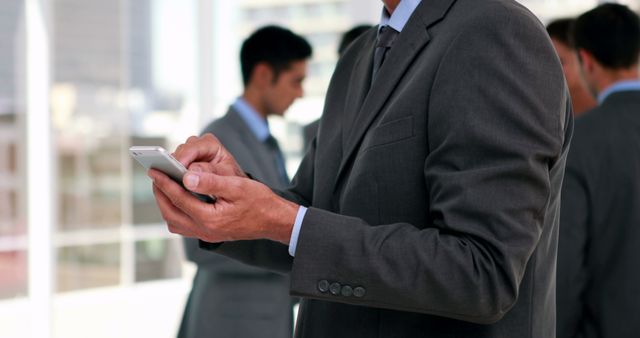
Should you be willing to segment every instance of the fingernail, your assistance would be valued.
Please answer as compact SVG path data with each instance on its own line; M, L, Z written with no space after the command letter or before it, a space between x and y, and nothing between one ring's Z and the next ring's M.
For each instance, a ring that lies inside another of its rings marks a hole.
M195 188L198 186L199 180L199 176L198 176L194 174L186 174L185 177L185 185L189 188Z

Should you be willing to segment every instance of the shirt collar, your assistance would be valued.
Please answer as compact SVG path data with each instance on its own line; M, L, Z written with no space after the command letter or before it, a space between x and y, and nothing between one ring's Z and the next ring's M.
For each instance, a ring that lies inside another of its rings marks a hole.
M598 95L598 104L602 104L608 96L616 92L625 91L633 91L640 90L640 80L626 80L620 81L615 83L607 88Z
M258 140L262 142L266 141L270 134L267 120L261 116L259 114L247 101L240 97L231 105L238 113Z
M420 4L421 0L401 0L391 16L383 5L379 28L383 27L388 25L398 32L401 32L416 8Z

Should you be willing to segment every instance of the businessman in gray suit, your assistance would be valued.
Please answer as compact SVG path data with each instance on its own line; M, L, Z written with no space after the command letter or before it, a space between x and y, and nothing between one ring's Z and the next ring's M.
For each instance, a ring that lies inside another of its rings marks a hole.
M572 128L570 103L559 60L541 22L524 7L511 0L385 0L380 24L356 40L340 60L329 87L317 137L309 149L289 189L275 194L268 187L247 177L228 151L211 135L190 138L176 150L176 157L190 169L183 180L187 189L220 197L214 205L202 203L159 171L150 170L156 200L170 231L202 239L202 247L255 265L291 273L290 293L302 297L296 332L297 337L362 337L546 338L555 336L555 266L561 181Z
M256 31L243 42L240 55L244 86L243 94L231 106L225 116L211 123L204 129L203 134L213 133L233 156L243 170L252 174L254 178L275 189L284 189L290 184L284 165L284 158L276 140L269 132L267 117L271 115L282 116L291 104L303 94L302 83L306 74L307 60L311 55L311 47L305 39L284 28L268 25ZM178 336L199 338L210 337L269 337L280 338L291 337L293 331L292 302L288 292L290 280L287 276L242 264L220 255L199 249L197 239L185 238L187 258L197 264L198 268Z
M640 17L626 6L618 4L603 4L581 15L575 23L574 39L580 60L582 73L598 102L598 106L575 119L575 135L568 158L562 193L562 207L558 257L558 338L625 338L640 337L640 258L638 251L640 244L640 83L638 67L640 55Z

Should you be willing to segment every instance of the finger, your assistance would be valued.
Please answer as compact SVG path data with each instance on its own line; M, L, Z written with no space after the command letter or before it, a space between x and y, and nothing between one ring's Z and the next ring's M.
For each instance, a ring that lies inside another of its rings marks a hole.
M200 137L192 136L183 144L176 149L174 156L180 162L187 167L194 162L209 162L214 161L218 155L223 153L223 146L216 137L211 134L206 134Z
M163 176L167 176L164 173L156 169L155 169L152 168L147 171L147 176L154 182L158 179L162 179Z
M186 143L191 143L199 140L200 137L193 135L194 136L190 136L186 141Z
M183 183L188 190L207 195L212 195L230 201L237 200L246 193L243 188L246 179L233 176L223 176L212 173L202 172L197 172L189 171L183 178Z
M195 210L194 206L202 203L188 191L168 177L168 176L161 172L156 170L150 170L148 175L152 178L155 187L156 187L169 199L170 203L195 220L200 220L197 215L194 214Z
M207 163L208 162L193 162L188 168L190 171L211 173L222 176L236 176L245 177L244 172L240 172L244 175L239 175L237 171L233 169L235 168L227 165Z
M206 162L194 162L189 165L188 170L196 172L214 172L215 168L215 166L210 163Z
M153 187L153 191L157 205L163 218L167 224L168 228L170 232L190 237L194 237L196 235L188 229L193 229L196 225L192 219L180 209L174 206L170 199L154 184Z

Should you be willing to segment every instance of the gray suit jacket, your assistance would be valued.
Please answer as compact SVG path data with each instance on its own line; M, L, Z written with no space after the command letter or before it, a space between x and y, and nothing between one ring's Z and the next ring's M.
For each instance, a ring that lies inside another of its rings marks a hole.
M180 330L179 337L290 337L292 330L292 311L288 277L234 261L226 257L199 249L197 239L185 238L184 242L187 258L197 264L198 268ZM264 143L257 139L238 113L231 107L225 116L211 123L204 129L203 133L213 133L233 155L243 169L251 174L257 179L271 187L281 189L285 188L280 179L273 155Z
M601 105L586 113L576 120L575 135L567 162L567 171L563 185L561 221L558 258L558 338L623 338L640 337L640 267L638 249L640 245L640 90L612 93Z
M555 336L555 267L561 184L572 125L570 104L560 64L544 28L534 15L512 0L423 0L391 47L374 83L369 87L376 32L374 28L353 43L340 60L330 84L316 142L309 148L289 191L282 194L309 207L302 225L294 259L285 257L286 247L264 242L203 243L202 246L259 266L291 271L291 293L303 298L296 331L297 337L462 337L547 338Z
M318 131L319 125L320 120L318 119L308 124L303 127L303 147L305 151L308 149L311 143L316 136Z

